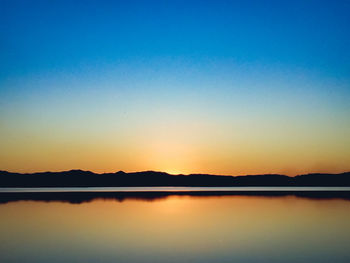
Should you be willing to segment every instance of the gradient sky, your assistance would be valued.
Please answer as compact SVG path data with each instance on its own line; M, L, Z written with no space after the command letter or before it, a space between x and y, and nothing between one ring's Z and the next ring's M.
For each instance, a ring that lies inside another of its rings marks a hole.
M150 170L160 170L172 173L254 174L261 173L283 173L291 175L308 172L342 172L350 169L350 1L122 1L30 1L0 0L0 169L23 172L80 169L102 172Z

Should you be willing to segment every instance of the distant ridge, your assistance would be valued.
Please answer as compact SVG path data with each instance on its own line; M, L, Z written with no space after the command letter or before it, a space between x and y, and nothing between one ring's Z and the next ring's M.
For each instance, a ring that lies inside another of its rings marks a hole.
M76 170L69 170L71 171L53 172L23 173L14 173L6 171L0 171L0 187L94 187L143 186L205 186L209 187L226 186L350 186L350 172L346 172L337 174L319 173L306 174L290 177L285 175L277 174L248 175L242 176L228 176L204 174L172 175L164 172L150 171L134 172L128 173L121 171L114 173L108 173L98 174L90 171Z

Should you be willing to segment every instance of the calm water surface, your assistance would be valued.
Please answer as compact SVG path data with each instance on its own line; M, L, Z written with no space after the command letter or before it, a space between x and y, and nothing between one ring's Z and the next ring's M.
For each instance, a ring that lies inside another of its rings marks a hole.
M187 195L168 195L151 198L144 196L126 196L122 198L106 198L100 197L84 199L40 200L12 200L2 199L0 206L0 262L136 262L309 262L350 262L350 200L342 198L313 198L288 195L284 196L242 195L197 196Z
M274 191L336 191L346 191L350 192L350 187L43 187L37 188L33 187L21 188L10 188L12 187L2 188L0 186L0 193L11 192L77 192L178 192L201 191L213 191L224 192L228 191L232 192L239 191L265 191L269 192Z

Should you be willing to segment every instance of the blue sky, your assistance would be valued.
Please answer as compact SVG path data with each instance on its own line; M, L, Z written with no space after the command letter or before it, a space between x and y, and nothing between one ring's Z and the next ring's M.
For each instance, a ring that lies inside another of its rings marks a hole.
M16 74L26 74L55 70L61 71L70 70L86 65L112 64L117 61L154 60L164 57L188 60L193 63L208 59L219 62L232 61L236 63L256 63L286 67L304 68L318 73L342 78L349 75L349 36L348 32L350 1L191 1L1 1L1 18L2 76L7 77Z
M282 171L314 171L321 169L336 171L350 169L347 165L350 145L346 135L349 130L350 96L350 1L14 1L0 0L0 115L3 143L8 153L2 167L13 170L86 168L104 171L114 169L164 169L170 171L232 173ZM120 154L112 151L109 163L97 163L95 168L85 164L95 155L74 159L69 155L57 166L46 160L48 148L55 149L59 144L66 150L70 142L77 142L80 133L86 134L81 144L103 145L99 138L108 138L116 142L113 148L134 149L135 155L139 156L134 166ZM148 162L143 161L138 145L152 148L151 142L163 145L172 140L172 147L201 152L202 148L213 150L218 155L198 157L191 165L181 158L184 152L172 152L169 158L179 159L173 164L168 161L157 161L157 154ZM285 159L276 161L276 156L286 153L302 151L306 141L323 149L313 151L302 160L293 162L287 153ZM259 159L259 155L272 150L267 145L280 145L284 145L269 157ZM36 156L36 164L31 166L33 154L29 149L45 145ZM167 136L173 127L183 127L183 133ZM286 142L296 137L300 139L300 149ZM257 155L250 160L242 142ZM202 141L195 142L194 135L203 132ZM144 137L134 132L145 129ZM218 141L214 146L208 143L214 139ZM319 151L329 152L320 157ZM34 135L36 143L29 143ZM113 165L114 159L123 160ZM15 167L16 159L20 165Z

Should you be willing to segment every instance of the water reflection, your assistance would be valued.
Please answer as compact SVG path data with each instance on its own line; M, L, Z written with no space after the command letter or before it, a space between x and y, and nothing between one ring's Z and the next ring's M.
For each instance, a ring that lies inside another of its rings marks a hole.
M156 192L21 192L23 193L15 192L8 192L0 193L0 204L17 201L42 201L49 202L56 201L65 202L73 204L78 204L86 202L90 202L96 200L115 200L121 202L128 200L153 201L164 199L174 196L208 197L239 196L274 197L280 197L293 196L301 198L314 199L335 199L350 200L350 191L270 191L234 191L230 192L212 191L196 191L192 192L188 191L186 192L182 191L162 192L158 191Z
M348 246L350 239L350 229L348 220L350 216L350 203L347 196L314 196L298 197L298 193L274 193L270 196L265 193L230 194L200 193L193 194L185 193L178 194L160 193L83 193L64 193L60 196L43 193L36 195L18 197L1 195L0 216L0 262L8 262L232 262L349 262ZM30 198L44 201L29 201Z

